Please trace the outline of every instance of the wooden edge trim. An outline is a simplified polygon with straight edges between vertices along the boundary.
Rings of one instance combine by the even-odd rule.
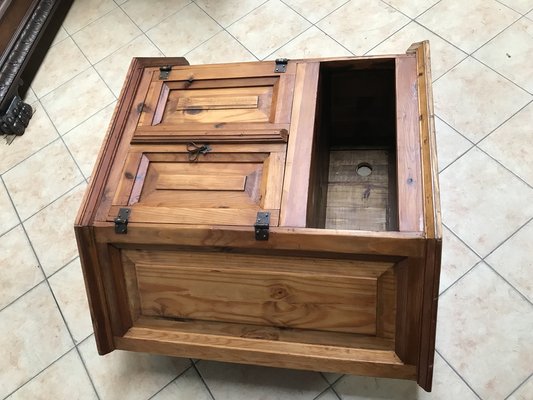
[[[101,355],[109,353],[115,349],[111,321],[104,286],[100,269],[101,267],[99,261],[94,238],[94,231],[92,227],[87,227],[75,226],[75,234],[78,247],[83,274],[95,337],[98,351]]]
[[[75,224],[79,226],[89,226],[93,221],[98,208],[97,205],[101,198],[109,174],[113,159],[113,156],[118,147],[123,129],[128,119],[128,111],[131,107],[134,100],[134,94],[142,76],[143,68],[150,66],[159,66],[173,63],[176,65],[188,65],[187,61],[184,57],[170,58],[161,58],[133,58],[128,71],[125,82],[120,95],[107,133],[105,137],[92,173],[90,182],[83,199],[76,219]]]
[[[360,254],[402,257],[422,257],[425,253],[425,240],[422,234],[417,232],[389,232],[383,237],[384,232],[375,232],[324,230],[319,229],[271,227],[269,241],[256,241],[253,227],[239,226],[214,226],[167,224],[133,223],[128,224],[128,235],[117,235],[114,231],[114,223],[95,222],[99,233],[97,240],[101,242],[121,244],[171,245],[234,248],[270,250],[318,251],[326,253]]]
[[[440,276],[442,241],[439,239],[430,239],[427,246],[426,259],[424,275],[424,290],[423,307],[421,315],[421,339],[419,356],[418,361],[418,376],[417,381],[419,385],[427,391],[431,391],[435,350],[435,345],[439,288]]]
[[[181,357],[205,358],[221,361],[308,370],[337,372],[362,375],[400,378],[413,380],[417,377],[415,367],[403,364],[396,356],[394,351],[359,349],[350,349],[341,347],[280,342],[268,340],[231,337],[194,333],[185,333],[148,327],[133,327],[122,337],[116,337],[117,348],[151,353],[171,355]]]
[[[422,169],[424,185],[424,197],[426,228],[426,233],[429,238],[442,238],[442,231],[438,169],[438,161],[436,145],[436,140],[434,116],[434,109],[432,89],[431,65],[429,41],[426,40],[420,43],[413,44],[407,51],[408,54],[415,54],[417,62],[420,126],[420,136],[422,156]]]

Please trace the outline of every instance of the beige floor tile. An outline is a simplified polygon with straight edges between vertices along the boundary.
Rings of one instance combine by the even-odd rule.
[[[34,104],[37,100],[37,98],[34,92],[30,87],[22,98],[24,101],[25,102],[33,106],[33,102]]]
[[[49,282],[74,340],[78,343],[89,336],[93,331],[85,287],[79,258],[77,258],[49,279]]]
[[[509,400],[531,400],[533,397],[533,377],[530,377],[527,382],[526,382],[515,392],[507,399]]]
[[[154,0],[150,1],[140,0],[129,0],[122,5],[123,10],[127,13],[139,28],[144,31],[150,29],[169,16],[178,11],[190,3],[190,0]]]
[[[482,262],[448,291],[441,296],[439,303],[437,346],[440,352],[482,398],[488,400],[505,398],[532,372],[533,356],[531,349],[531,333],[533,329],[533,319],[531,315],[531,305]]]
[[[3,175],[4,181],[21,219],[26,219],[83,181],[83,177],[61,141],[57,140],[21,163]]]
[[[533,190],[527,186],[493,160],[478,149],[472,149],[440,174],[440,188],[443,219],[444,223],[470,247],[480,255],[485,256],[513,233],[533,215]]]
[[[44,279],[42,272],[21,226],[18,226],[1,237],[2,249],[0,252],[0,309],[1,309],[27,291],[36,285]]]
[[[237,62],[254,61],[258,60],[236,40],[229,34],[225,31],[221,31],[209,40],[185,55],[190,64],[200,64],[223,63]]]
[[[454,128],[473,142],[478,142],[531,100],[532,96],[485,66],[471,58],[467,58],[434,83],[433,88],[435,107],[435,113]]]
[[[533,185],[533,149],[532,145],[533,141],[533,103],[531,103],[482,141],[479,145],[480,147],[531,185]]]
[[[471,148],[474,145],[456,131],[437,117],[435,119],[435,124],[437,144],[437,149],[439,170],[442,170],[459,157]]]
[[[485,45],[474,54],[475,57],[511,80],[515,83],[531,93],[533,93],[533,64],[531,61],[533,58],[533,21],[523,18],[508,28]]]
[[[226,27],[233,23],[268,0],[226,0],[222,1],[218,0],[196,0],[196,4],[209,14],[215,20],[224,27]]]
[[[367,52],[408,23],[409,19],[405,16],[383,2],[370,2],[363,0],[352,0],[316,24],[320,28],[356,55],[362,55]]]
[[[428,393],[419,387],[415,382],[395,379],[375,378],[348,375],[342,378],[334,387],[336,391],[343,400],[359,400],[376,399],[399,400],[449,400],[453,399],[470,400],[476,400],[477,397],[460,378],[446,363],[438,354],[435,354],[435,362],[432,393]]]
[[[104,356],[98,355],[94,338],[93,335],[79,346],[80,351],[88,369],[90,375],[101,398],[108,400],[127,400],[147,399],[166,385],[190,365],[190,361],[186,359],[122,351],[117,350]]]
[[[51,44],[52,47],[65,39],[69,36],[66,30],[61,26],[58,31]]]
[[[46,283],[42,283],[5,309],[0,312],[0,324],[2,331],[0,338],[0,372],[0,397],[4,398],[74,346]]]
[[[90,67],[90,64],[78,47],[70,37],[69,37],[51,48],[47,53],[35,77],[32,81],[32,88],[39,99],[85,70]]]
[[[384,1],[398,10],[406,14],[412,18],[414,18],[422,13],[427,10],[440,0],[384,0]]]
[[[96,21],[90,24],[72,36],[73,39],[83,52],[92,64],[95,64],[112,53],[128,43],[142,33],[126,14],[119,7]]]
[[[443,227],[443,246],[441,267],[440,284],[439,291],[442,292],[455,282],[476,264],[480,261],[480,258],[445,227]]]
[[[404,54],[412,43],[428,40],[430,41],[432,79],[437,79],[467,56],[465,53],[448,43],[417,23],[413,21],[379,45],[367,53],[371,55],[396,54]]]
[[[171,383],[164,389],[151,399],[153,400],[213,400],[207,389],[194,368],[191,368],[177,379]]]
[[[113,0],[77,0],[79,1],[74,1],[64,21],[63,26],[66,30],[71,35],[90,23],[96,20],[117,7]]]
[[[262,400],[279,399],[287,398],[293,400],[300,400],[313,398],[326,388],[328,384],[318,373],[313,372],[263,367],[207,361],[200,361],[197,366],[213,395],[218,400],[244,400],[261,398]]]
[[[285,0],[284,2],[292,8],[301,15],[314,24],[332,12],[339,7],[346,3],[349,0],[333,0],[329,1],[313,0]]]
[[[529,301],[533,302],[533,261],[531,256],[533,253],[533,222],[531,222],[521,229],[485,260],[499,273],[520,291]]]
[[[25,131],[24,135],[17,137],[8,147],[1,142],[0,149],[0,173],[3,174],[8,170],[42,148],[54,140],[58,138],[58,134],[55,128],[41,104],[38,102],[32,105],[34,112],[29,124]]]
[[[41,266],[46,274],[48,276],[64,266],[75,258],[78,254],[73,227],[75,218],[85,190],[86,185],[83,183],[27,220],[24,224],[26,231],[39,259]]]
[[[319,29],[313,26],[278,50],[275,53],[268,57],[269,59],[282,58],[296,59],[301,58],[328,57],[338,57],[351,56],[352,54],[347,50]]]
[[[500,2],[505,4],[511,8],[512,8],[520,13],[524,14],[533,9],[533,2],[530,0],[500,0]]]
[[[240,20],[229,27],[228,31],[259,59],[263,59],[277,49],[302,32],[311,25],[308,22],[294,11],[278,0],[270,0]]]
[[[78,75],[70,81],[56,89],[41,99],[41,102],[60,134],[64,134],[88,118],[114,101],[115,97],[92,67]]]
[[[36,400],[65,399],[88,400],[97,399],[97,397],[82,364],[77,352],[74,349],[55,362],[40,374],[10,396],[6,400],[25,400],[29,399]]]
[[[182,56],[205,41],[212,37],[222,29],[219,25],[195,4],[192,3],[166,19],[146,33],[147,35],[167,57]],[[169,40],[169,33],[172,32],[172,40]]]
[[[116,103],[114,102],[97,113],[81,124],[64,135],[64,141],[81,169],[83,174],[87,178],[92,174],[93,168],[112,118]]]
[[[472,53],[520,17],[519,14],[494,0],[471,0],[466,2],[461,0],[443,0],[418,18],[416,20],[429,29],[468,53]]]
[[[95,68],[114,94],[118,97],[124,83],[127,72],[133,57],[164,57],[163,53],[144,35],[141,35],[114,53],[110,55],[95,65]]]
[[[19,222],[16,212],[12,204],[6,189],[0,181],[0,235],[6,232],[18,224]]]

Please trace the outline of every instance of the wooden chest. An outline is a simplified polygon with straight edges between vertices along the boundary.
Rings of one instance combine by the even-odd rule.
[[[431,389],[441,248],[441,231],[428,43],[415,44],[403,55],[189,66],[184,58],[134,58],[75,226],[99,353],[120,349],[213,360],[416,380],[426,391]]]

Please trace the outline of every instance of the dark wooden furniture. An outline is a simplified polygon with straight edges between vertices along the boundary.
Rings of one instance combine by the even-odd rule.
[[[99,352],[103,354],[118,349],[264,365],[416,380],[425,390],[431,390],[441,248],[441,229],[428,42],[413,45],[403,55],[189,66],[184,58],[134,58],[75,226]]]
[[[25,94],[68,10],[73,0],[3,0],[0,4],[0,134],[13,135],[22,135],[29,122],[33,112],[31,106],[23,102],[21,98]]]

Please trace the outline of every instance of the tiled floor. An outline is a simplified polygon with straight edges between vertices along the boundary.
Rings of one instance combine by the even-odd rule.
[[[21,399],[308,399],[533,399],[533,0],[268,0],[127,0],[76,0],[26,98],[37,110],[25,135],[9,146],[0,145],[0,398]],[[413,41],[431,40],[444,231],[444,244],[434,389],[429,395],[410,382],[222,364],[120,352],[101,357],[96,352],[72,227],[72,223],[132,56],[185,56],[193,63],[204,63],[322,56],[403,52]]]

